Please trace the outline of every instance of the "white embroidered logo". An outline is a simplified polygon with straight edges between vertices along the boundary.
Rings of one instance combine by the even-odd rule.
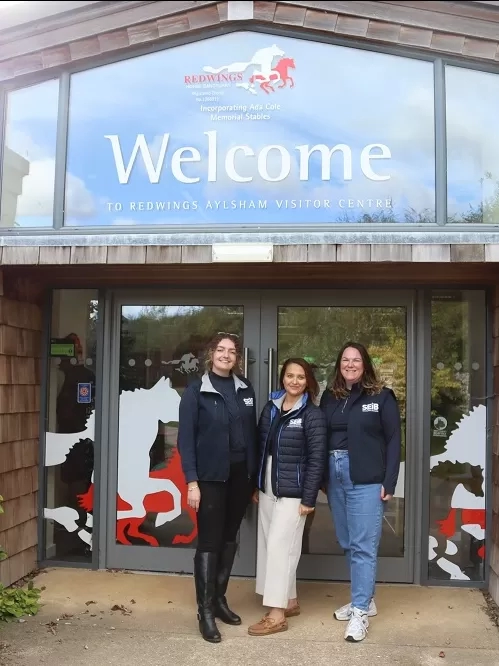
[[[370,404],[366,404],[362,405],[362,411],[365,412],[379,412],[379,404],[375,403],[368,403]]]
[[[291,419],[289,423],[289,426],[292,427],[301,427],[302,425],[302,418],[298,418],[294,419]]]
[[[245,398],[243,399],[246,406],[248,406],[252,407],[253,405],[253,397],[248,397],[250,398]]]

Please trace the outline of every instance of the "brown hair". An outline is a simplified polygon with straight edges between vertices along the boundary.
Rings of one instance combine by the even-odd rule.
[[[287,368],[291,364],[295,364],[300,366],[304,372],[306,380],[306,390],[309,395],[309,399],[315,400],[319,394],[320,389],[317,381],[313,373],[312,366],[307,361],[302,358],[288,358],[284,363],[281,370],[279,380],[281,388],[284,389],[284,378]]]
[[[343,398],[347,397],[348,393],[345,380],[341,372],[341,360],[346,349],[351,347],[357,350],[362,358],[364,369],[360,382],[361,387],[364,392],[369,395],[379,394],[383,388],[384,385],[378,377],[372,361],[365,346],[360,343],[348,341],[343,346],[339,352],[336,360],[333,377],[329,389],[336,398]]]
[[[206,347],[205,360],[205,367],[206,371],[211,371],[213,364],[213,354],[222,340],[227,339],[231,341],[234,345],[236,350],[236,362],[232,372],[235,374],[242,374],[242,370],[241,366],[242,360],[241,346],[239,336],[233,333],[219,332],[209,341]]]

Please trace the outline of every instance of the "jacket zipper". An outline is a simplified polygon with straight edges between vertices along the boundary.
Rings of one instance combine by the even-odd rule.
[[[280,428],[279,432],[278,433],[276,445],[276,459],[277,457],[276,464],[276,498],[278,498],[279,494],[279,446],[280,438],[282,431],[284,427],[284,423],[283,423]]]
[[[277,459],[276,470],[276,498],[278,498],[279,490],[279,443],[281,434],[284,427],[286,423],[283,423],[280,428],[277,439],[276,454]],[[291,412],[286,415],[286,418],[291,415],[294,417],[302,411],[306,405],[302,405],[296,412]]]
[[[229,433],[227,436],[227,441],[229,456],[229,467],[227,477],[227,478],[221,481],[226,484],[230,475],[230,444]],[[226,408],[226,404],[225,399],[221,393],[215,390],[215,392],[221,399]],[[218,411],[217,399],[215,399],[214,404],[215,404],[216,412]],[[236,396],[237,394],[237,389],[236,391]]]
[[[265,441],[264,450],[264,455],[262,455],[261,460],[259,474],[259,484],[261,487],[262,483],[262,473],[264,465],[265,454],[267,451],[268,440],[270,435],[270,429],[271,429],[269,426],[269,430]],[[272,405],[271,410],[271,416],[272,414],[272,410],[275,408]],[[270,426],[272,425],[272,417],[270,421]]]
[[[350,394],[346,399],[341,411],[343,413],[346,406],[350,397]]]

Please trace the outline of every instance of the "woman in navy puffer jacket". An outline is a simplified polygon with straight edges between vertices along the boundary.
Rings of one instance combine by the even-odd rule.
[[[300,559],[303,532],[307,515],[314,511],[318,492],[322,482],[327,458],[327,432],[325,416],[314,403],[320,390],[311,367],[303,358],[291,358],[284,363],[280,375],[281,391],[274,394],[264,408],[259,421],[260,455],[258,479],[258,487],[253,500],[259,504],[256,593],[263,596],[263,605],[272,608],[260,621],[248,628],[249,635],[262,636],[288,630],[287,617],[298,615],[300,611],[296,591],[296,571]]]

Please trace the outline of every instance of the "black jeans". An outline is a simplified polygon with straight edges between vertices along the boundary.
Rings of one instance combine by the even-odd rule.
[[[198,540],[197,551],[202,552],[218,552],[222,550],[225,544],[235,541],[247,507],[250,501],[253,485],[248,476],[247,467],[245,462],[231,464],[229,479],[225,482],[214,482],[198,481],[201,497],[197,516],[198,534]]]

